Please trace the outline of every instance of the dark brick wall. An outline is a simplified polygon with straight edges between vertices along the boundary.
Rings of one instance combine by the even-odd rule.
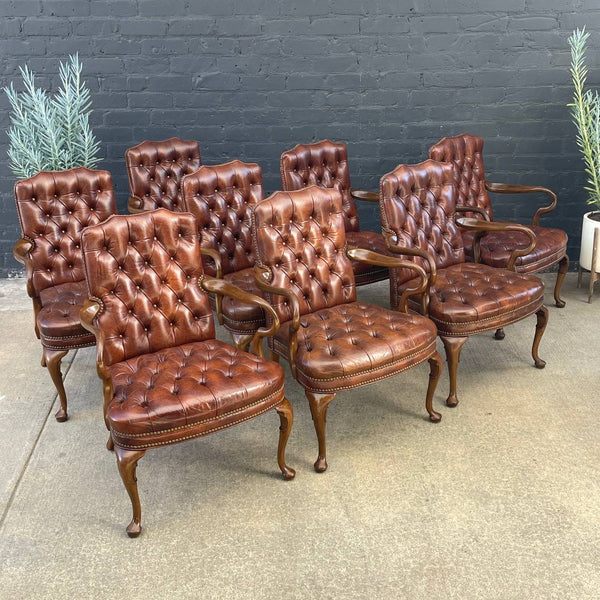
[[[401,162],[418,162],[424,158],[428,147],[441,137],[467,131],[486,137],[486,171],[491,180],[548,185],[559,193],[559,206],[544,223],[565,228],[570,236],[570,258],[577,260],[581,216],[586,210],[583,173],[566,104],[570,99],[568,36],[576,26],[586,25],[592,33],[589,55],[592,66],[600,60],[600,8],[593,0],[211,0],[4,0],[0,1],[0,86],[19,79],[17,66],[27,62],[45,86],[56,87],[58,60],[78,50],[93,97],[92,125],[102,144],[103,166],[113,173],[120,211],[124,211],[128,192],[123,156],[126,148],[144,139],[161,139],[175,135],[199,140],[204,163],[222,162],[235,158],[262,164],[267,193],[279,188],[278,159],[281,152],[298,142],[309,142],[327,137],[348,142],[353,186],[376,188],[380,176]],[[20,272],[10,248],[20,233],[12,194],[13,178],[3,160],[0,165],[0,276]],[[497,218],[528,219],[540,199],[499,195],[494,201]],[[4,94],[0,100],[0,155],[6,156],[8,104]],[[378,229],[378,217],[374,206],[360,207],[363,227]],[[600,84],[600,74],[592,70],[589,82]]]

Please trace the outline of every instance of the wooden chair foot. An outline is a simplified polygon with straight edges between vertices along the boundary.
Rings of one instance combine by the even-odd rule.
[[[558,308],[562,308],[566,305],[565,301],[560,298],[560,293],[563,282],[568,271],[569,261],[568,256],[564,256],[561,260],[559,264],[559,270],[558,272],[554,290],[554,294],[555,304]]]
[[[67,407],[67,400],[61,370],[61,363],[62,359],[68,352],[68,350],[56,350],[43,348],[42,365],[47,367],[58,394],[61,406],[55,415],[55,419],[59,422],[64,422],[68,420]]]
[[[141,524],[141,508],[138,491],[136,473],[137,463],[145,454],[147,450],[126,450],[116,445],[115,450],[119,472],[132,504],[133,517],[126,529],[127,535],[132,538],[140,535],[142,527]]]
[[[295,476],[295,470],[287,466],[285,462],[285,451],[293,423],[293,410],[291,405],[285,397],[282,402],[277,406],[275,407],[280,419],[278,454],[277,456],[279,467],[285,480],[292,480]]]
[[[442,365],[443,363],[441,355],[436,351],[428,361],[430,365],[429,383],[428,386],[426,400],[426,409],[429,415],[430,421],[436,423],[441,421],[442,415],[433,409],[433,398],[442,370]]]
[[[536,328],[532,349],[532,356],[534,360],[535,368],[542,369],[546,366],[546,362],[539,358],[538,351],[540,342],[547,325],[549,313],[547,307],[543,306],[536,312],[537,319]]]
[[[445,348],[447,362],[448,362],[449,377],[450,383],[450,392],[446,401],[446,405],[449,407],[455,407],[458,403],[457,392],[457,374],[460,355],[462,347],[468,339],[468,337],[462,337],[440,336]]]
[[[498,328],[500,329],[497,329],[494,335],[494,338],[497,340],[503,340],[505,337],[505,333],[503,328]]]
[[[329,403],[335,398],[335,394],[317,394],[306,391],[305,393],[308,399],[312,417],[318,441],[318,457],[314,464],[314,468],[316,472],[321,473],[326,471],[328,467],[326,456],[326,415]]]

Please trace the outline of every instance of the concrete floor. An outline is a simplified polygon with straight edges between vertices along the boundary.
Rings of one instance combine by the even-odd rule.
[[[39,366],[40,346],[33,333],[31,307],[22,281],[0,281],[0,327],[2,332],[0,409],[0,599],[53,598],[351,599],[598,599],[600,595],[600,429],[598,425],[598,370],[600,330],[600,294],[590,306],[585,290],[575,289],[575,275],[569,275],[564,288],[566,309],[555,309],[549,292],[550,321],[539,352],[548,364],[542,372],[533,368],[530,353],[535,317],[507,328],[505,341],[497,342],[488,334],[473,337],[464,347],[459,375],[459,407],[443,407],[448,378],[444,372],[434,402],[444,419],[437,426],[426,421],[424,407],[427,371],[426,365],[373,385],[340,394],[330,407],[328,419],[328,472],[320,476],[311,471],[317,444],[305,398],[287,371],[287,393],[297,414],[288,446],[288,463],[298,471],[294,482],[281,481],[276,463],[278,418],[274,412],[219,434],[149,452],[138,466],[144,530],[140,539],[127,539],[124,529],[130,518],[130,504],[118,475],[114,456],[104,448],[107,435],[101,417],[101,388],[95,372],[95,349],[69,354],[64,365],[71,420],[61,424],[52,418],[58,403],[48,373]],[[384,282],[359,291],[361,299],[387,304],[387,286]],[[554,275],[544,276],[551,291]]]

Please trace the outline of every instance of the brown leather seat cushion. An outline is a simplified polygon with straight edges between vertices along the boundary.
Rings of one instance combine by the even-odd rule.
[[[537,311],[543,303],[544,293],[544,283],[538,278],[529,274],[521,274],[480,264],[468,263],[460,263],[437,271],[437,282],[432,286],[430,295],[429,316],[436,324],[440,334],[457,335],[465,335],[499,328],[519,320]]]
[[[566,233],[559,229],[534,226],[528,226],[536,234],[536,246],[532,252],[523,257],[519,257],[515,263],[517,271],[525,273],[541,270],[558,262],[566,253],[568,237]],[[530,241],[529,237],[525,234],[513,231],[506,232],[490,232],[481,239],[481,262],[490,266],[501,268],[505,268],[512,252],[516,247],[526,247]],[[472,235],[467,238],[463,235],[465,246],[465,253],[472,259]]]
[[[115,443],[124,448],[147,448],[204,435],[251,418],[268,410],[283,399],[284,372],[278,364],[241,351],[219,340],[207,340],[164,349],[154,353],[141,355],[109,366],[114,388],[114,397],[108,408],[108,418]]]
[[[297,379],[307,390],[321,392],[348,389],[391,376],[428,358],[435,347],[437,330],[430,320],[420,315],[408,314],[388,310],[381,307],[359,302],[355,302],[324,309],[301,316],[298,334],[298,349],[295,363],[297,368]],[[274,340],[278,351],[287,356],[290,321],[284,323]]]
[[[42,344],[46,347],[54,349],[70,349],[95,345],[95,336],[83,328],[80,321],[79,311],[87,297],[87,289],[85,281],[61,284],[41,290],[40,295],[42,307],[37,317],[37,323],[41,338]]]
[[[259,306],[239,301],[228,296],[224,296],[222,304],[222,310],[224,322],[228,329],[235,333],[248,334],[253,333],[260,327],[265,326],[265,316],[263,311]],[[229,273],[224,275],[223,279],[250,293],[261,296],[261,292],[257,286],[255,281],[253,268],[248,268],[240,271]]]
[[[379,233],[368,231],[346,231],[346,238],[348,246],[354,246],[371,250],[386,255],[390,254],[385,243],[383,236]],[[388,279],[389,275],[389,271],[387,268],[354,261],[352,261],[352,267],[354,272],[356,285],[360,285],[364,283],[370,283],[383,280]]]

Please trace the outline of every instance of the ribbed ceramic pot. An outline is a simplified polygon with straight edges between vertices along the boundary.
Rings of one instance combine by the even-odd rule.
[[[600,212],[596,211],[587,212],[583,217],[580,258],[580,266],[587,270],[591,270],[594,238],[594,234],[595,230],[600,230]],[[600,272],[600,232],[598,242],[599,247],[597,253],[594,272]]]

